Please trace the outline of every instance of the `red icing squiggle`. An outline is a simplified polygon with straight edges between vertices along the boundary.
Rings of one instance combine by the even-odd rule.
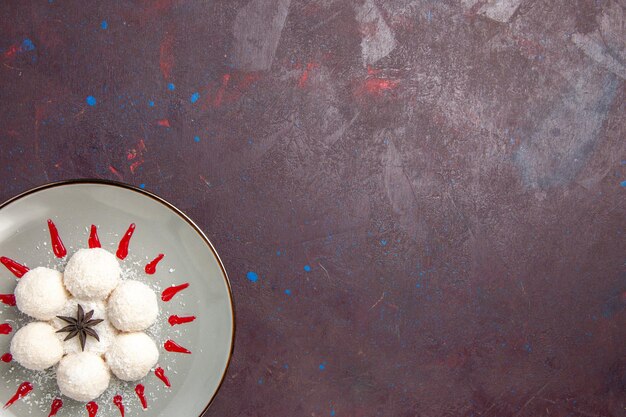
[[[125,412],[123,403],[122,399],[123,400],[121,395],[115,395],[113,399],[114,406],[115,404],[119,410],[121,414],[121,417],[123,417],[125,416]]]
[[[59,398],[57,398],[52,402],[50,414],[49,413],[48,417],[52,417],[56,416],[58,412],[62,407],[63,405],[63,401]]]
[[[194,321],[197,318],[194,316],[180,317],[176,315],[173,315],[169,317],[168,321],[171,326],[172,326],[189,323]]]
[[[2,256],[4,257],[0,257],[0,262],[12,273],[18,278],[21,278],[25,273],[29,271],[29,268],[9,258]]]
[[[93,401],[86,404],[86,408],[89,414],[89,417],[95,417],[98,411],[98,405]]]
[[[147,403],[145,395],[145,388],[142,384],[138,384],[135,389],[135,391],[141,402],[143,409],[147,409]]]
[[[101,244],[97,233],[97,226],[96,226],[92,224],[91,227],[90,231],[90,235],[88,241],[89,248],[101,248]]]
[[[166,351],[178,353],[191,354],[191,351],[179,345],[173,341],[169,340],[165,342],[164,347]]]
[[[122,260],[126,258],[128,254],[130,240],[134,232],[136,225],[132,223],[122,238],[119,244],[116,254],[117,257]]]
[[[65,257],[67,255],[67,251],[61,239],[58,231],[56,226],[50,218],[47,221],[50,234],[53,251],[56,257],[61,258]]]
[[[169,301],[179,292],[189,287],[190,283],[185,283],[177,286],[173,286],[166,289],[162,292],[162,297],[161,297],[164,302],[168,302]]]
[[[6,363],[10,363],[12,361],[12,357],[13,358],[11,353],[4,353],[0,358],[1,361]]]
[[[7,323],[3,323],[5,324],[0,324],[0,334],[5,335],[10,334],[12,331],[13,330],[11,325]]]
[[[165,374],[164,369],[160,367],[157,367],[155,370],[155,374],[169,389],[171,386],[170,382],[168,378]]]
[[[23,382],[18,388],[16,392],[12,398],[4,405],[4,409],[7,409],[17,401],[23,398],[27,395],[33,390],[33,385],[29,382]]]
[[[15,294],[0,294],[0,302],[7,305],[11,306],[15,306],[16,304]]]
[[[150,275],[154,274],[156,271],[156,267],[159,262],[164,258],[164,254],[159,254],[159,255],[145,266],[145,272]]]

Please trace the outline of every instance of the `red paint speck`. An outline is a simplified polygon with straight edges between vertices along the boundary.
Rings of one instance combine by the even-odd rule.
[[[10,363],[11,362],[13,358],[11,353],[4,353],[0,358],[1,361],[6,363]]]
[[[0,294],[0,302],[6,305],[13,306],[17,305],[16,304],[15,294]]]
[[[113,166],[109,166],[109,171],[115,175],[120,181],[123,181],[123,177],[119,171],[114,167]]]
[[[57,258],[62,258],[67,255],[67,251],[61,239],[58,231],[56,226],[51,219],[48,219],[47,222],[50,234],[53,251]]]
[[[5,335],[10,334],[12,331],[13,330],[11,325],[7,323],[3,323],[5,324],[0,324],[0,334]]]
[[[177,286],[173,286],[166,289],[162,292],[162,297],[161,297],[164,302],[167,302],[171,300],[176,294],[185,289],[189,287],[190,283],[185,283]]]
[[[144,163],[144,159],[142,158],[134,162],[130,165],[130,172],[134,174],[137,169]]]
[[[299,80],[298,85],[300,88],[304,88],[306,86],[309,76],[310,71],[318,66],[317,64],[313,62],[308,62],[310,63],[307,63],[306,67],[301,76]]]
[[[157,124],[160,126],[169,128],[170,127],[171,127],[170,123],[168,119],[161,119],[157,121]]]
[[[172,326],[189,323],[194,321],[197,318],[194,316],[180,317],[176,315],[173,315],[169,317],[168,321],[171,326]]]
[[[21,46],[19,45],[11,45],[8,50],[4,53],[4,57],[6,58],[10,58],[14,56],[21,50]]]
[[[169,352],[188,354],[191,354],[191,351],[179,345],[173,341],[169,340],[164,343],[164,348]]]
[[[378,78],[369,78],[365,81],[364,88],[367,93],[376,95],[381,94],[386,91],[395,89],[399,85],[398,81],[386,79]]]
[[[116,254],[117,257],[122,260],[126,258],[128,254],[130,240],[134,232],[136,225],[132,223],[122,238],[119,244]]]
[[[0,257],[0,262],[11,272],[18,278],[21,278],[25,273],[29,271],[29,268],[9,258],[2,256],[4,257]]]
[[[171,75],[172,70],[174,63],[174,59],[173,36],[171,33],[167,33],[162,40],[160,46],[160,56],[159,63],[160,69],[162,74],[165,79],[169,79]]]
[[[166,387],[170,388],[171,386],[170,382],[165,373],[164,369],[160,367],[157,367],[155,370],[155,374],[166,386]]]
[[[230,74],[224,74],[222,78],[222,84],[216,95],[216,97],[214,103],[215,106],[218,107],[221,105],[229,82],[231,77]]]
[[[87,404],[86,403],[86,408],[90,417],[95,417],[98,411],[98,404],[92,401]]]
[[[145,272],[150,275],[154,274],[156,271],[157,264],[164,258],[164,254],[160,254],[145,266]]]
[[[135,391],[140,400],[141,403],[144,410],[147,409],[147,403],[146,398],[144,392],[145,392],[145,388],[142,384],[138,384],[135,389]]]
[[[51,410],[49,415],[47,416],[49,417],[53,417],[57,415],[58,411],[62,408],[63,404],[63,402],[60,398],[56,398],[52,403],[51,406]]]
[[[95,225],[91,225],[90,234],[88,241],[88,244],[89,248],[101,248],[101,244],[97,233],[97,226]]]
[[[120,412],[121,416],[122,417],[126,416],[125,415],[125,413],[122,396],[120,395],[116,395],[115,397],[114,395],[113,401],[114,405],[116,405]]]
[[[33,390],[33,385],[29,382],[23,382],[18,388],[16,392],[10,400],[4,405],[4,409],[7,409],[17,401],[23,398],[27,395]]]

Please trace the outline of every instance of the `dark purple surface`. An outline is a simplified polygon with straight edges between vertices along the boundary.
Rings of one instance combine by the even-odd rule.
[[[207,416],[624,416],[626,400],[626,245],[625,232],[626,157],[624,1],[618,0],[440,0],[297,1],[293,0],[88,2],[84,1],[4,1],[0,9],[0,157],[1,199],[50,181],[81,177],[108,178],[142,186],[170,200],[198,222],[217,247],[231,276],[238,316],[237,348],[225,383]]]

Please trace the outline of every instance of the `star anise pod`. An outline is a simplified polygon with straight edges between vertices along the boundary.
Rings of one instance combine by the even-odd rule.
[[[85,314],[82,306],[78,304],[77,314],[76,318],[64,316],[58,316],[56,317],[70,324],[69,325],[57,331],[57,333],[65,332],[69,333],[64,340],[66,341],[78,336],[80,341],[82,351],[84,351],[87,338],[88,335],[94,338],[98,341],[100,341],[98,333],[92,328],[103,321],[102,319],[92,319],[94,311],[92,310]]]

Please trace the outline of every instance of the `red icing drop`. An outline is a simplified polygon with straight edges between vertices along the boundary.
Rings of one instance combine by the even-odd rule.
[[[166,302],[170,301],[177,293],[189,287],[190,283],[185,283],[178,286],[173,286],[166,289],[162,292],[162,300]]]
[[[68,253],[61,239],[56,226],[50,218],[47,222],[50,234],[53,251],[56,257],[63,258]]]
[[[165,254],[159,254],[155,259],[148,263],[145,267],[145,272],[150,275],[154,274],[156,271],[156,267],[159,262],[163,259],[164,255]]]
[[[155,369],[155,374],[168,388],[172,386],[171,385],[170,382],[168,378],[165,374],[164,369],[160,367],[159,367]]]
[[[10,324],[6,323],[2,324],[0,324],[0,334],[5,335],[9,334],[13,330]]]
[[[22,265],[11,259],[6,257],[0,257],[0,261],[9,271],[13,273],[16,277],[21,278],[25,273],[29,271],[29,268],[23,265]]]
[[[50,413],[48,417],[53,417],[57,415],[58,411],[62,408],[63,404],[63,402],[61,399],[57,398],[54,400],[53,400]]]
[[[168,321],[171,326],[172,326],[189,323],[194,321],[197,318],[194,316],[180,317],[176,315],[173,315],[169,317]]]
[[[4,353],[0,358],[1,361],[7,363],[11,362],[13,357],[11,353]]]
[[[191,354],[191,351],[179,345],[171,340],[169,340],[165,342],[164,347],[166,351],[178,353]]]
[[[17,401],[29,394],[33,389],[32,383],[28,382],[23,382],[18,388],[16,392],[12,398],[5,404],[4,409],[8,408],[12,405]]]
[[[101,248],[101,244],[97,233],[97,226],[93,225],[91,225],[90,235],[88,241],[89,248]]]
[[[120,395],[116,395],[113,399],[113,403],[117,406],[121,414],[121,417],[123,417],[125,416],[125,412],[124,407],[122,400],[122,396]]]
[[[144,392],[145,392],[145,388],[142,384],[138,384],[135,389],[135,391],[141,402],[143,409],[147,409],[147,403]]]
[[[16,304],[15,295],[13,294],[0,294],[0,302],[7,305],[11,306],[15,306]]]
[[[119,244],[116,254],[117,257],[122,260],[125,259],[128,254],[130,240],[134,232],[136,226],[133,222],[129,227],[125,234],[122,238]]]
[[[95,417],[98,411],[98,405],[94,402],[93,401],[86,404],[86,408],[89,414],[89,417]]]

